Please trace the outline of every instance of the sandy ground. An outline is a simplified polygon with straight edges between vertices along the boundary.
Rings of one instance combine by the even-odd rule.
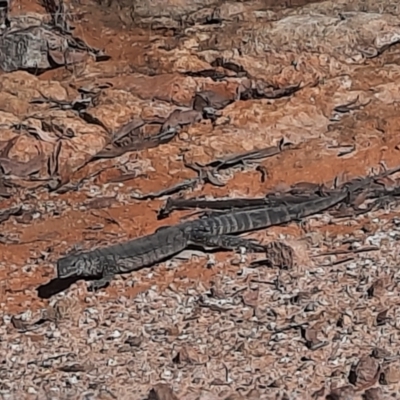
[[[55,277],[55,261],[75,248],[88,249],[149,234],[162,225],[174,224],[190,212],[174,212],[167,218],[159,221],[156,214],[167,198],[140,200],[136,197],[161,190],[197,176],[184,162],[206,164],[219,158],[277,145],[282,138],[296,146],[251,166],[220,172],[221,186],[205,183],[183,193],[183,197],[253,197],[300,182],[328,183],[339,177],[341,181],[399,165],[400,87],[399,3],[391,0],[295,2],[142,1],[134,6],[129,1],[68,1],[75,36],[112,57],[99,63],[89,58],[76,65],[49,70],[37,77],[23,70],[0,74],[0,103],[1,145],[14,138],[9,157],[24,164],[43,153],[35,181],[3,169],[6,177],[0,186],[9,194],[0,198],[2,211],[15,207],[20,211],[1,223],[0,244],[0,396],[5,399],[282,399],[398,399],[400,365],[398,359],[399,337],[398,306],[400,211],[394,206],[353,218],[334,218],[325,213],[305,220],[248,235],[265,243],[278,239],[294,247],[297,262],[291,270],[251,266],[252,254],[244,264],[234,252],[183,254],[168,262],[117,278],[109,287],[96,293],[87,292],[87,283],[81,280],[55,295],[42,289]],[[144,121],[149,133],[177,109],[190,109],[197,92],[214,93],[212,101],[220,106],[215,120],[201,118],[190,120],[170,142],[158,146],[88,163],[89,158],[103,149],[110,133],[137,117]],[[33,104],[31,100],[43,95],[62,101],[74,101],[82,88],[97,88],[98,96],[86,112],[105,126],[85,121],[71,109],[52,108],[50,104]],[[58,168],[65,190],[51,192],[41,184],[49,177],[47,161],[61,139]],[[11,15],[45,13],[41,4],[14,0]],[[41,129],[38,134],[9,127],[24,122]],[[63,138],[43,129],[43,121],[51,122]]]

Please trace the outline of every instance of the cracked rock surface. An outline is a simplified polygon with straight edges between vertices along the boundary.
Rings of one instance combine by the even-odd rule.
[[[108,288],[95,293],[88,292],[86,282],[80,281],[53,296],[43,296],[38,288],[54,279],[56,259],[75,249],[91,249],[149,234],[161,226],[177,223],[191,212],[174,212],[162,221],[156,216],[167,197],[147,196],[189,181],[184,197],[263,197],[267,192],[301,182],[324,183],[364,176],[384,165],[389,169],[399,165],[400,88],[400,2],[392,0],[281,1],[185,1],[65,0],[77,52],[52,49],[53,61],[44,63],[39,75],[29,68],[0,72],[0,396],[5,399],[158,399],[162,400],[271,399],[396,399],[400,384],[398,292],[400,217],[396,204],[361,215],[337,219],[326,213],[245,236],[267,243],[278,239],[294,248],[295,262],[289,269],[252,265],[254,254],[242,260],[239,254],[186,252],[167,262],[116,278]],[[186,165],[211,167],[215,161],[284,143],[292,144],[267,158],[220,170],[201,184],[192,184],[198,173]],[[1,28],[2,41],[20,21],[40,25],[47,17],[43,4],[21,0],[10,5],[10,32]],[[84,41],[90,50],[80,49]]]

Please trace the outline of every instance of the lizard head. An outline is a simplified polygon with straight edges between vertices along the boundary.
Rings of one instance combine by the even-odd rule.
[[[57,274],[58,278],[62,279],[71,277],[80,276],[83,274],[87,266],[86,258],[82,255],[69,255],[59,259],[57,263]]]

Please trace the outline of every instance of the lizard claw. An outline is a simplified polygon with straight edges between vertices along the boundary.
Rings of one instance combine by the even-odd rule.
[[[105,276],[97,280],[93,281],[89,284],[88,289],[89,291],[94,292],[105,287],[109,285],[113,277],[112,275],[108,276]]]

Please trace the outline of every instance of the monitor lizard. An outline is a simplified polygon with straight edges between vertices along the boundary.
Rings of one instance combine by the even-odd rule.
[[[253,209],[237,210],[219,215],[188,221],[177,225],[161,227],[152,234],[140,237],[126,242],[75,254],[69,254],[59,259],[57,263],[57,277],[61,279],[73,277],[94,278],[94,282],[90,286],[90,290],[97,290],[107,285],[116,274],[126,273],[159,263],[179,253],[191,245],[199,246],[205,249],[228,249],[237,251],[241,248],[254,252],[265,252],[268,247],[251,240],[242,238],[233,234],[248,232],[286,223],[295,220],[320,212],[331,207],[344,200],[349,195],[349,191],[346,187],[328,196],[296,204],[275,206],[276,207],[258,207]]]

